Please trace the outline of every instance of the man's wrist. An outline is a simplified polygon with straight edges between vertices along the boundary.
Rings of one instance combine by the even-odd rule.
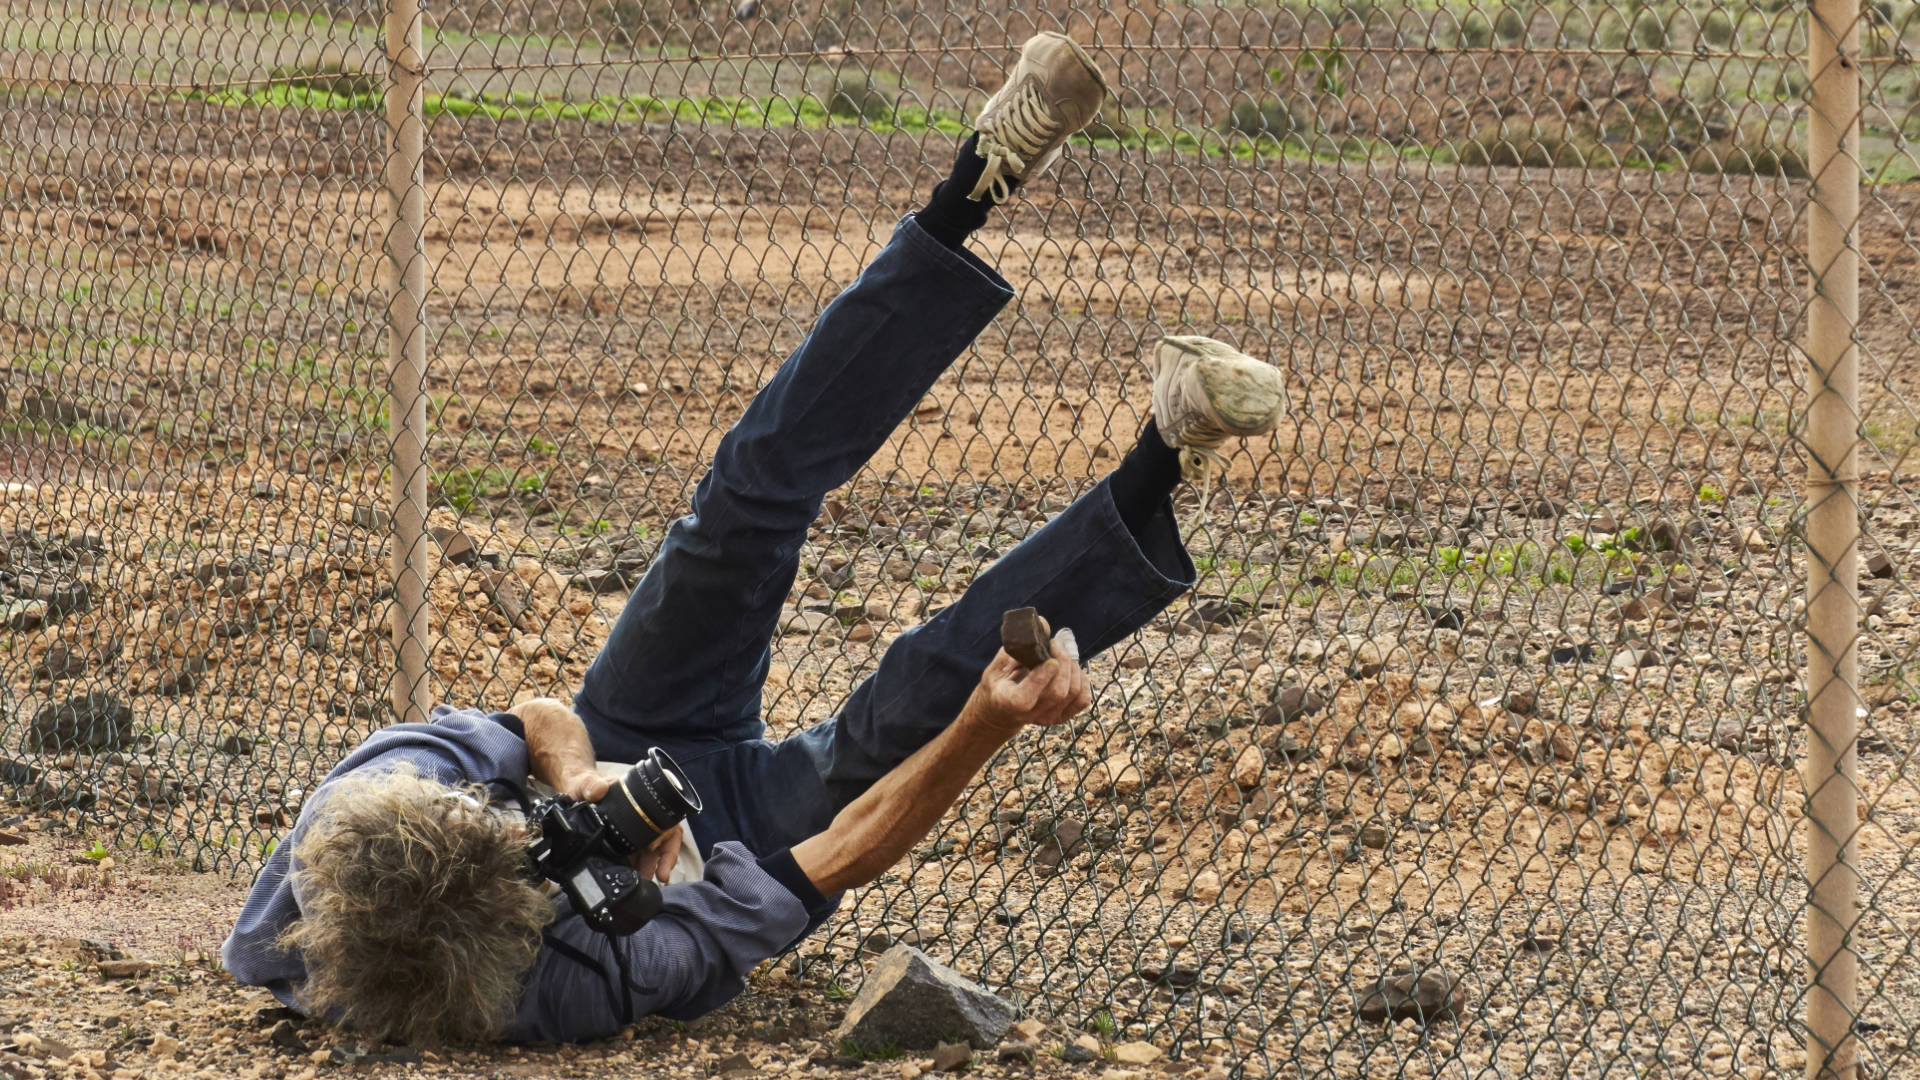
[[[978,693],[970,700],[956,719],[956,726],[993,738],[1002,743],[1012,740],[1028,725],[1022,720],[1008,716],[983,704]]]
[[[557,714],[566,714],[572,712],[564,703],[552,698],[541,697],[527,700],[516,705],[513,711],[530,730],[541,727],[554,720]]]

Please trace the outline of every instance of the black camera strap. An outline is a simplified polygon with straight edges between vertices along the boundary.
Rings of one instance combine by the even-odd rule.
[[[519,808],[523,814],[530,811],[532,802],[524,784],[504,777],[496,777],[485,781],[480,784],[494,794],[493,801],[504,804],[509,802]]]
[[[557,937],[550,927],[542,930],[543,943],[564,958],[597,973],[605,985],[622,1027],[631,1025],[635,1019],[633,1012],[633,994],[649,992],[634,982],[627,956],[616,938],[606,936],[618,973],[618,981],[603,965],[581,949]],[[531,813],[532,803],[523,785],[504,778],[496,778],[486,782],[485,786],[504,793],[506,798],[519,806],[523,813]],[[535,880],[545,880],[534,874]]]
[[[625,954],[610,938],[610,947],[620,974],[620,982],[616,982],[607,969],[582,950],[558,938],[548,929],[542,935],[546,945],[564,957],[599,974],[614,1002],[617,1015],[623,1027],[634,1022],[631,993],[632,985]]]

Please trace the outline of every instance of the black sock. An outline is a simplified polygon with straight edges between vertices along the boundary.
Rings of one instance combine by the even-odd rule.
[[[1159,434],[1156,423],[1150,418],[1135,445],[1108,478],[1109,488],[1119,516],[1136,537],[1143,535],[1150,521],[1181,480],[1180,452],[1168,446]]]
[[[915,215],[922,228],[946,246],[957,248],[963,246],[967,236],[984,225],[995,204],[991,197],[976,202],[968,197],[984,170],[987,161],[976,153],[977,135],[969,135],[960,146],[952,171],[934,190],[928,203]]]

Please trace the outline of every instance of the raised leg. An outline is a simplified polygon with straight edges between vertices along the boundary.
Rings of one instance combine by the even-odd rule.
[[[586,676],[575,702],[601,758],[630,761],[669,734],[682,754],[760,735],[760,694],[768,662],[768,644],[797,571],[799,550],[826,494],[850,479],[1013,295],[1008,283],[970,252],[938,242],[909,217],[874,262],[827,307],[801,347],[786,361],[724,438],[686,516],[675,522]]]
[[[753,742],[714,757],[712,772],[738,801],[734,827],[759,851],[790,845],[826,826],[840,809],[953,721],[998,648],[1001,617],[1010,608],[1033,606],[1055,626],[1071,628],[1088,659],[1137,630],[1193,584],[1197,576],[1175,525],[1170,494],[1183,477],[1207,482],[1224,440],[1271,433],[1286,406],[1285,380],[1277,370],[1209,338],[1165,338],[1155,347],[1154,417],[1117,471],[973,582],[958,603],[893,642],[875,673],[854,690],[840,715],[774,746]]]

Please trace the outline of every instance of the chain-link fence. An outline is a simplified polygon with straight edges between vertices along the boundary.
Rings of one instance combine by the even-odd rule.
[[[339,752],[419,700],[502,707],[533,690],[569,694],[732,418],[952,160],[954,141],[1031,31],[1065,29],[1111,73],[1119,96],[1051,173],[974,241],[1020,295],[813,529],[766,693],[772,735],[827,716],[888,645],[1115,464],[1147,416],[1141,346],[1165,331],[1219,336],[1286,369],[1297,407],[1274,439],[1239,452],[1207,505],[1181,497],[1201,584],[1152,628],[1093,663],[1097,703],[1083,723],[1016,744],[926,847],[861,897],[794,962],[839,987],[884,942],[914,940],[1049,1016],[1257,1075],[1786,1075],[1900,1075],[1920,1034],[1914,701],[1915,413],[1920,104],[1915,4],[1542,4],[884,5],[745,0],[733,9],[624,0],[427,6],[423,19],[357,0],[72,6],[21,0],[0,15],[5,497],[0,513],[0,779],[24,803],[207,867],[253,867]],[[1453,1020],[1398,1019],[1409,995]]]

